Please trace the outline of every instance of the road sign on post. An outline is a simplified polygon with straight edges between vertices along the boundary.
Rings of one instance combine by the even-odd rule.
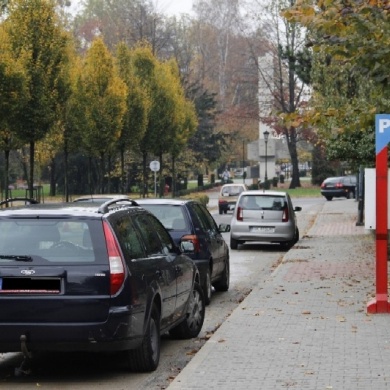
[[[390,114],[380,114],[375,117],[376,131],[376,297],[368,303],[367,308],[368,313],[390,313],[390,305],[388,301],[388,231],[387,227],[388,223],[387,219],[388,211],[388,144],[390,141]]]
[[[154,187],[155,197],[157,197],[157,193],[156,176],[156,171],[157,173],[160,169],[160,162],[156,160],[150,162],[150,168],[154,173]]]

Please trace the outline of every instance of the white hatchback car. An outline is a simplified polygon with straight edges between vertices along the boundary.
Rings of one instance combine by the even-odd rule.
[[[301,210],[301,207],[293,207],[291,199],[288,193],[272,191],[255,190],[242,192],[238,198],[231,222],[230,245],[231,249],[237,249],[239,244],[243,244],[248,241],[264,242],[269,243],[278,243],[287,248],[292,247],[299,239],[299,232],[295,212]]]

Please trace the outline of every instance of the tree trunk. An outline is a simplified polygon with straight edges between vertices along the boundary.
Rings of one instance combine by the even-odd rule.
[[[164,194],[164,187],[162,178],[163,178],[162,172],[163,162],[163,156],[161,151],[159,156],[160,166],[160,171],[158,172],[159,176],[159,180],[157,181],[160,185],[159,186],[159,197],[162,198]]]
[[[4,176],[5,174],[4,181],[5,199],[8,199],[9,197],[9,160],[10,152],[9,150],[5,150],[5,171]]]
[[[124,150],[122,147],[120,152],[121,166],[121,179],[120,183],[121,189],[121,194],[125,194],[126,178],[125,169],[124,154]]]
[[[35,147],[35,143],[36,142],[32,141],[30,143],[30,154],[29,159],[30,165],[29,170],[30,170],[29,174],[28,183],[28,188],[29,196],[31,199],[34,198],[34,184],[33,186],[34,180],[34,159]]]
[[[56,176],[56,165],[55,158],[53,158],[51,159],[50,168],[50,194],[51,196],[55,196],[56,194],[56,182],[55,178]]]
[[[172,197],[174,198],[176,195],[176,182],[175,165],[175,157],[176,156],[172,155]]]
[[[289,188],[292,189],[299,187],[301,187],[299,173],[299,165],[297,149],[297,136],[296,129],[292,127],[290,129],[286,129],[286,135],[288,146],[289,151],[291,159],[292,169],[292,176]]]
[[[65,141],[64,150],[64,185],[65,201],[68,202],[69,202],[69,180],[68,173],[69,175],[68,168],[68,154],[69,156],[68,150],[68,146],[67,141]]]
[[[147,152],[142,152],[143,158],[142,166],[143,172],[143,178],[141,192],[143,198],[145,198],[147,195],[147,172],[146,168],[147,160]]]

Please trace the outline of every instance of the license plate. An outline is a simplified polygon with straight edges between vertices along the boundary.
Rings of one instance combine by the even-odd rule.
[[[273,233],[275,232],[275,228],[273,227],[252,227],[250,228],[251,232],[255,232],[268,233]]]

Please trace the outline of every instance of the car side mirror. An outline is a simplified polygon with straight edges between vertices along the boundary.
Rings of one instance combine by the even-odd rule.
[[[301,211],[302,209],[303,208],[298,206],[294,208],[294,211]]]
[[[231,228],[231,225],[229,224],[220,224],[219,227],[219,231],[222,233],[230,232]]]
[[[194,243],[191,241],[181,241],[180,245],[180,249],[181,249],[183,253],[190,253],[194,252],[195,248]]]

